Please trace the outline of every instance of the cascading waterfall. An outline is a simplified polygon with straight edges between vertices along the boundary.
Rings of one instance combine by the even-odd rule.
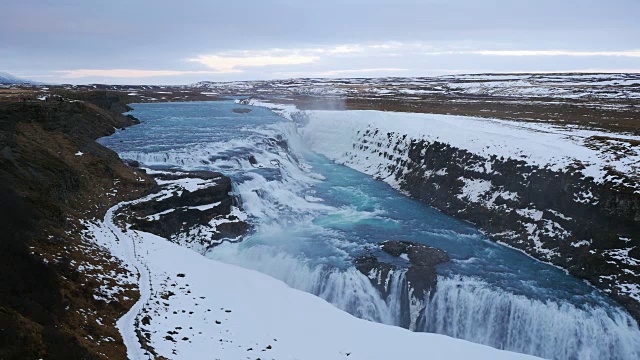
[[[205,254],[210,258],[257,270],[282,280],[290,286],[316,295],[360,318],[392,325],[407,323],[409,294],[403,271],[395,271],[389,279],[387,295],[384,299],[368,278],[350,265],[353,258],[380,241],[408,236],[406,231],[420,233],[419,240],[447,230],[450,234],[440,244],[452,246],[447,250],[455,259],[457,250],[461,259],[480,258],[488,254],[485,250],[489,247],[479,235],[458,234],[450,218],[418,207],[392,190],[377,183],[364,190],[363,184],[373,179],[319,158],[313,166],[325,168],[326,180],[305,164],[306,150],[293,123],[284,123],[274,115],[258,109],[249,116],[268,119],[270,123],[258,123],[250,127],[230,127],[229,122],[198,121],[188,126],[212,126],[206,130],[218,137],[216,141],[193,144],[190,139],[177,137],[170,149],[139,151],[140,143],[157,146],[145,126],[159,133],[172,131],[150,121],[109,138],[122,157],[137,160],[146,165],[172,166],[182,168],[204,168],[223,172],[234,179],[234,191],[240,195],[243,207],[255,221],[255,232],[240,243],[224,243]],[[417,330],[444,334],[500,348],[556,359],[640,359],[640,332],[636,323],[627,313],[617,307],[598,301],[592,306],[571,302],[572,297],[551,297],[546,294],[555,291],[552,286],[540,291],[537,298],[514,294],[493,283],[467,275],[472,264],[459,261],[456,266],[439,276],[437,288],[424,300],[425,308],[417,323]],[[193,113],[219,111],[227,115],[236,104],[217,102],[212,104],[188,104],[177,106],[171,122],[187,107]],[[421,211],[395,221],[395,227],[384,227],[387,208],[393,206],[392,201],[398,201],[396,212]],[[520,282],[536,282],[535,276],[525,277],[527,269],[509,274],[520,278],[505,278],[514,287]],[[497,258],[522,255],[496,247]],[[571,289],[585,284],[562,274],[561,280],[571,284]],[[144,110],[149,104],[135,105],[137,117],[146,120]],[[135,147],[126,148],[128,136],[137,141]],[[576,290],[581,298],[592,296],[585,290]],[[436,225],[421,229],[415,227],[431,221]],[[358,194],[344,194],[347,189],[356,189]],[[287,139],[287,145],[282,145],[278,137]],[[510,266],[505,262],[495,272]],[[184,133],[193,132],[194,128],[185,128]],[[258,166],[248,160],[253,155]],[[522,262],[534,262],[523,257]],[[153,104],[155,112],[160,104]]]
[[[258,161],[264,161],[269,162],[270,157],[264,157],[273,146],[272,142],[269,138],[254,135],[244,139],[232,139],[216,143],[196,144],[187,148],[178,148],[161,151],[152,152],[138,151],[124,151],[119,153],[120,157],[126,159],[135,160],[147,166],[170,166],[179,167],[185,169],[192,169],[205,167],[209,167],[221,169],[227,168],[229,169],[248,170],[253,168],[246,155],[249,154],[256,156]]]
[[[403,273],[398,271],[390,281],[390,295],[387,300],[383,299],[367,277],[354,268],[340,269],[320,264],[314,264],[309,260],[300,259],[266,246],[261,245],[243,249],[243,244],[224,244],[208,254],[210,258],[223,261],[259,271],[281,280],[291,287],[319,296],[339,308],[363,319],[393,325],[400,325],[400,298],[402,294]]]
[[[489,345],[494,347],[556,359],[640,359],[640,333],[634,320],[627,314],[617,309],[587,308],[581,309],[569,303],[543,302],[512,294],[501,290],[493,289],[483,282],[475,279],[457,276],[453,278],[440,277],[437,289],[431,299],[426,299],[425,317],[419,330],[438,333]]]
[[[526,353],[552,359],[636,359],[640,357],[640,332],[636,323],[629,315],[618,309],[589,308],[582,309],[568,303],[546,302],[531,299],[494,288],[482,281],[467,277],[457,276],[452,278],[439,276],[437,287],[431,297],[426,296],[424,313],[418,320],[417,331],[433,332],[488,345],[502,349]],[[311,265],[310,261],[296,258],[263,245],[242,249],[242,244],[225,244],[223,248],[209,254],[213,258],[251,268],[282,280],[290,286],[317,295],[343,310],[363,319],[399,326],[403,318],[409,316],[406,302],[409,297],[403,272],[397,271],[388,281],[389,295],[385,300],[372,285],[368,278],[354,268],[339,269],[321,265]]]

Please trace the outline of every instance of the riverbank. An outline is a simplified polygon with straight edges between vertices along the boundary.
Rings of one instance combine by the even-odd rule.
[[[59,101],[3,102],[0,109],[2,137],[2,227],[5,234],[2,243],[2,294],[0,301],[2,326],[0,354],[1,358],[98,359],[148,358],[148,354],[161,358],[198,358],[214,352],[232,360],[248,354],[326,359],[361,358],[391,358],[398,354],[416,354],[424,351],[424,343],[431,344],[429,351],[445,358],[478,355],[482,358],[531,358],[441,336],[426,334],[416,337],[407,331],[358,320],[311,295],[299,292],[265,275],[210,260],[191,250],[149,233],[128,229],[113,217],[122,204],[144,197],[160,200],[151,208],[125,208],[128,220],[140,219],[150,221],[149,230],[178,235],[181,227],[170,228],[154,225],[155,217],[146,215],[164,204],[171,209],[161,209],[169,216],[177,216],[175,224],[185,218],[193,225],[212,217],[218,228],[208,228],[211,242],[243,230],[240,213],[223,211],[222,206],[232,208],[231,198],[219,200],[216,194],[229,194],[229,180],[219,189],[202,183],[225,179],[221,174],[154,174],[161,184],[133,164],[126,164],[112,151],[93,141],[138,123],[137,119],[119,114],[129,108],[115,94],[92,92]],[[337,336],[336,328],[350,329],[357,337]],[[381,339],[373,347],[362,334]],[[406,345],[400,348],[385,346],[383,340]],[[303,324],[324,324],[300,332]],[[215,277],[212,284],[210,274],[225,274]],[[201,183],[202,192],[192,187]]]
[[[223,172],[233,179],[235,193],[241,196],[241,206],[254,220],[254,230],[238,243],[225,242],[205,252],[209,258],[262,272],[283,281],[289,286],[319,296],[340,309],[367,320],[447,335],[500,348],[549,358],[570,359],[577,354],[590,354],[601,359],[635,359],[640,350],[637,346],[640,336],[636,323],[626,311],[584,282],[553,267],[534,260],[518,252],[491,242],[470,226],[405,195],[371,176],[334,162],[315,152],[321,142],[329,148],[344,145],[339,136],[325,137],[323,131],[349,134],[338,126],[322,127],[320,123],[298,124],[284,119],[266,108],[254,108],[251,113],[239,114],[232,109],[249,106],[225,102],[135,104],[132,113],[143,121],[141,125],[100,140],[123,157],[158,169],[205,170]],[[434,290],[408,279],[413,255],[395,256],[379,249],[388,240],[410,241],[447,251],[450,261],[436,266],[437,282]],[[362,255],[372,255],[399,271],[380,264],[358,262]],[[318,125],[319,129],[307,131],[310,125]],[[196,242],[193,250],[202,251]],[[430,291],[429,298],[419,295]]]
[[[115,162],[107,166],[104,171],[112,171],[111,173],[103,174],[100,169],[94,173],[89,174],[82,172],[80,174],[80,184],[77,190],[73,181],[64,180],[65,185],[62,186],[62,190],[54,186],[54,193],[61,197],[63,206],[69,206],[69,210],[65,207],[59,212],[66,211],[77,211],[77,209],[83,209],[87,208],[87,212],[80,215],[76,220],[87,220],[90,222],[80,222],[79,228],[80,232],[75,228],[61,236],[60,239],[73,238],[77,237],[79,232],[85,237],[79,249],[85,249],[87,245],[93,242],[105,233],[117,233],[114,228],[104,225],[108,223],[108,219],[103,219],[101,216],[107,211],[108,207],[113,205],[120,201],[126,201],[138,197],[151,191],[156,191],[160,189],[155,185],[156,181],[147,176],[145,172],[135,167],[128,166],[124,166],[124,173],[139,175],[131,185],[128,181],[123,181],[120,171],[121,162],[117,159],[118,166]],[[117,122],[108,122],[113,120],[100,119],[100,121],[109,125],[101,127],[102,130],[96,132],[89,130],[93,125],[77,127],[77,123],[82,124],[86,121],[81,119],[83,115],[89,116],[91,111],[88,111],[85,115],[84,110],[80,111],[81,117],[76,116],[76,110],[71,111],[65,108],[57,108],[55,105],[49,108],[54,110],[46,110],[36,117],[45,119],[40,121],[43,125],[44,131],[50,131],[56,134],[60,133],[65,134],[76,139],[88,147],[82,147],[77,145],[65,147],[62,151],[51,144],[46,144],[45,156],[49,156],[56,153],[60,156],[65,157],[64,162],[70,161],[68,163],[71,169],[75,169],[79,165],[73,160],[86,159],[85,155],[96,156],[90,145],[86,145],[93,141],[84,142],[82,139],[93,139],[98,136],[106,135],[113,131],[113,127],[120,128],[127,126],[126,124],[121,125]],[[207,211],[216,209],[209,215],[218,216],[217,204],[219,201],[210,202],[204,202],[195,204],[167,203],[168,208],[155,208],[151,210],[138,209],[137,218],[145,222],[136,225],[139,227],[149,226],[146,230],[156,232],[178,242],[185,240],[181,245],[187,246],[193,248],[201,252],[209,246],[219,240],[219,235],[209,231],[211,228],[205,228],[204,232],[209,235],[208,239],[212,241],[199,244],[195,244],[187,241],[187,238],[181,239],[177,235],[181,234],[180,226],[174,227],[168,229],[161,226],[165,221],[158,221],[166,216],[170,223],[174,225],[179,225],[182,218],[182,213],[194,213],[199,215],[201,210]],[[112,293],[121,300],[121,304],[128,306],[134,302],[137,295],[133,294],[130,290],[135,291],[136,283],[140,285],[140,281],[148,279],[152,282],[153,275],[146,277],[141,275],[140,280],[136,281],[134,276],[144,267],[146,268],[148,263],[156,260],[145,259],[144,263],[140,262],[141,258],[137,258],[137,262],[133,261],[125,256],[122,251],[118,252],[118,247],[111,246],[111,252],[114,254],[121,254],[121,262],[113,258],[109,255],[93,256],[96,258],[103,258],[110,259],[109,262],[116,263],[121,270],[116,271],[126,275],[116,275],[117,284],[110,284],[112,273],[99,278],[99,281],[105,281],[110,283],[108,287],[101,287],[96,290],[91,288],[92,285],[86,286],[87,291],[101,307],[103,303],[107,304],[107,308],[114,306],[118,306],[115,302],[109,301]],[[127,325],[129,329],[134,329],[135,338],[145,344],[146,351],[163,352],[168,354],[172,354],[174,350],[179,350],[184,354],[194,355],[194,353],[190,353],[185,348],[192,337],[196,337],[200,338],[199,335],[194,333],[184,337],[188,338],[183,345],[172,345],[173,341],[167,338],[168,337],[178,342],[176,338],[177,334],[173,334],[173,332],[181,333],[172,322],[163,323],[161,318],[146,319],[143,315],[142,317],[137,316],[138,311],[144,307],[137,307],[128,312],[126,318],[120,318],[122,323]],[[124,347],[118,338],[116,333],[116,337],[108,336],[103,336],[100,340],[96,341],[94,347],[86,351],[94,351],[98,354],[102,354],[106,351],[119,351],[121,355]],[[110,329],[109,331],[113,332],[115,328],[115,323],[112,319],[113,315],[103,316],[104,310],[95,311],[91,309],[87,310],[82,309],[81,313],[87,311],[90,315],[86,316],[85,322],[90,322],[95,320],[96,324],[105,324],[105,318],[108,325],[105,327]],[[185,302],[189,299],[184,299],[179,302],[170,306],[166,305],[163,309],[149,308],[156,312],[177,315],[173,312],[185,314],[189,312],[191,307],[196,305]],[[158,278],[154,289],[164,287],[165,290],[160,298],[155,299],[161,304],[172,304],[168,300],[173,298],[177,294],[169,295],[176,292],[175,287],[181,287],[181,285],[174,281],[173,283],[163,285]],[[135,241],[139,243],[141,239],[149,243],[153,243],[148,234],[135,231],[126,228],[125,224],[121,223],[117,226],[124,235],[122,235],[123,239]],[[100,264],[96,265],[89,261],[87,266],[81,262],[85,259],[70,258],[70,267],[75,269],[80,273],[84,272],[87,268],[103,270],[105,268],[109,270],[111,265]],[[243,157],[239,160],[249,167],[261,168],[266,164],[272,164],[267,167],[286,165],[284,161],[274,163],[268,159],[258,156],[256,160],[254,156],[253,161],[249,158]],[[70,104],[81,104],[82,106],[88,106],[88,109],[98,111],[97,114],[100,115],[100,111],[95,109],[102,109],[101,105],[110,111],[114,109],[122,109],[121,105],[108,101],[104,102],[99,99],[98,105],[91,103],[89,104],[85,101],[78,101],[70,102]],[[99,186],[92,188],[89,184],[95,183],[100,184],[101,179],[95,179],[94,176],[102,177],[113,180],[108,184],[113,186],[107,189],[100,188]],[[59,109],[64,109],[63,114],[72,114],[68,117],[75,122],[55,121],[50,121],[57,118],[55,114],[59,112]],[[279,147],[286,146],[286,142],[283,143],[282,139],[277,137],[267,141],[267,146],[272,147]],[[167,267],[166,263],[162,265],[156,264],[159,272],[163,272],[167,275],[163,279],[171,278],[171,271],[175,271]],[[84,339],[80,344],[84,347],[84,342],[88,342],[96,337],[94,333],[85,335],[81,333],[72,335]],[[77,203],[72,200],[75,197],[67,195],[67,192],[73,193],[76,191],[85,194],[80,197],[82,203]],[[193,297],[198,298],[193,290],[184,285],[185,291],[184,297]],[[126,339],[128,342],[128,348],[137,346],[137,341],[127,334]],[[158,245],[158,248],[144,248],[141,252],[136,251],[141,257],[144,250],[151,251],[165,251],[157,249],[161,248],[164,249],[165,245]],[[202,288],[197,291],[212,296],[216,295],[209,290],[204,289],[205,281],[200,284]],[[102,189],[106,191],[103,199],[95,204],[91,200],[93,196],[100,198]],[[156,326],[161,328],[167,333],[162,337],[158,338],[159,333],[152,333],[157,330]],[[204,338],[197,341],[201,345],[200,349],[209,346]],[[283,354],[304,354],[295,352],[293,348],[287,348]],[[165,178],[161,181],[176,180],[172,174],[165,174]],[[232,278],[238,281],[243,281],[245,275],[239,275]],[[57,265],[61,262],[57,258],[53,258],[53,262],[62,269],[64,265]],[[190,215],[186,218],[193,219],[197,222],[200,221],[200,216],[194,217]],[[39,254],[48,254],[54,250],[45,250],[37,252]],[[43,105],[36,103],[29,103],[24,105],[33,107]],[[124,121],[136,122],[131,118],[123,119],[117,117],[113,119],[122,119],[120,120]],[[24,138],[19,145],[14,145],[14,149],[24,146]],[[219,350],[229,354],[238,355],[230,350]],[[41,192],[44,194],[45,189],[39,187],[36,192]],[[193,238],[197,238],[203,232],[199,230],[198,234],[194,234]],[[142,299],[147,301],[151,298],[143,294]],[[92,157],[88,163],[95,164],[96,160]],[[104,248],[106,244],[95,248],[97,248],[104,252]],[[298,339],[293,335],[282,335],[285,336],[290,336],[297,341],[303,341]],[[265,276],[265,283],[274,280]],[[114,242],[117,246],[125,240],[115,241]],[[126,308],[119,310],[121,315],[126,312]],[[286,296],[287,291],[283,291],[279,296]],[[174,188],[172,192],[178,192],[183,191]],[[174,277],[181,278],[180,273],[177,273]],[[226,268],[215,269],[219,270],[230,271]],[[114,173],[118,174],[118,176],[109,178]],[[252,314],[258,319],[260,319],[260,315]],[[243,341],[249,341],[248,338],[242,337]],[[181,323],[176,325],[184,329]],[[70,140],[74,145],[77,140]],[[132,328],[131,324],[131,320],[135,321]],[[53,196],[48,192],[45,196]],[[212,220],[207,218],[205,222],[209,222]],[[123,330],[124,325],[118,327]],[[358,348],[356,349],[360,351],[367,352]],[[197,159],[190,159],[194,161],[200,161]],[[81,182],[85,180],[89,181],[87,183]],[[88,329],[93,327],[85,325]],[[206,134],[202,134],[204,137],[209,136]],[[85,280],[80,280],[81,284],[87,285],[81,282]],[[234,298],[234,301],[242,301]],[[211,174],[210,179],[215,177]],[[242,327],[247,326],[244,322]],[[95,126],[102,126],[98,124],[97,122]],[[259,307],[260,309],[260,305],[251,305]],[[18,179],[18,176],[11,175]],[[152,224],[145,224],[150,221]],[[214,303],[217,306],[222,304]],[[376,338],[382,335],[375,335]],[[263,350],[270,350],[265,347]],[[141,291],[145,294],[145,289]],[[139,300],[136,304],[141,304]],[[174,326],[170,330],[169,326]],[[118,223],[116,220],[114,226]],[[135,189],[135,193],[131,189]],[[179,208],[180,212],[176,212]],[[80,275],[79,279],[83,279]],[[148,295],[150,291],[146,291]],[[101,161],[96,162],[101,164]],[[26,191],[29,191],[28,186]],[[217,320],[222,322],[222,320],[216,319]],[[328,357],[331,354],[327,353]],[[13,173],[20,173],[18,171]],[[258,291],[260,289],[253,289]],[[295,291],[290,289],[288,291]],[[201,250],[198,250],[199,246]],[[207,261],[211,260],[203,259]],[[84,109],[85,107],[79,108]],[[263,170],[268,171],[268,169]],[[215,321],[214,319],[209,319]]]

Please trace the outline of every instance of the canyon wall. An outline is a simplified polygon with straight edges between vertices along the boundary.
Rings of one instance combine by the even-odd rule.
[[[572,275],[585,279],[621,303],[638,319],[640,314],[640,192],[637,187],[637,142],[630,138],[612,138],[589,132],[559,133],[554,128],[530,127],[520,128],[517,123],[486,120],[472,121],[464,118],[441,115],[386,113],[374,111],[313,111],[292,116],[303,125],[301,131],[312,149],[334,160],[382,180],[411,196],[421,200],[448,214],[475,224],[491,239],[520,250],[535,258],[564,268]]]

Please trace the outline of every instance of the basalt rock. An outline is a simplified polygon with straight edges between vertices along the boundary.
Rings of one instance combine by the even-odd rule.
[[[140,167],[140,163],[138,161],[134,160],[127,159],[123,159],[123,162],[127,165],[134,168],[138,168]]]
[[[418,319],[423,314],[425,297],[433,293],[437,284],[436,265],[450,261],[448,255],[442,250],[424,245],[406,241],[386,241],[381,244],[380,249],[385,253],[399,259],[394,262],[386,261],[383,257],[370,254],[364,255],[355,259],[354,264],[359,271],[368,277],[371,283],[380,293],[385,301],[394,292],[398,292],[400,304],[400,326],[414,330]]]
[[[232,188],[230,179],[218,172],[204,171],[166,171],[154,175],[156,179],[168,182],[162,190],[160,199],[152,199],[130,205],[128,209],[128,221],[134,229],[152,233],[157,235],[201,251],[211,246],[215,246],[221,239],[235,239],[245,234],[249,228],[249,224],[231,212],[236,199],[231,194]],[[197,181],[201,186],[196,189],[190,190],[180,187],[180,180]]]
[[[192,191],[185,190],[181,191],[175,191],[172,195],[161,200],[142,202],[130,206],[130,209],[138,216],[144,217],[173,209],[179,209],[187,207],[200,206],[220,202],[220,209],[226,209],[215,213],[222,214],[226,211],[226,216],[233,201],[229,193],[232,191],[230,179],[220,173],[214,172],[199,171],[197,172],[183,172],[171,174],[162,174],[154,175],[154,178],[161,180],[175,180],[193,178],[212,181],[212,185]]]
[[[450,261],[448,255],[442,250],[424,245],[405,241],[387,241],[381,244],[382,250],[395,257],[399,257],[403,254],[407,254],[410,265],[405,275],[410,287],[414,288],[414,293],[418,296],[430,293],[432,289],[435,289],[437,282],[436,265]]]
[[[434,266],[449,261],[449,258],[445,251],[425,245],[415,243],[407,241],[386,241],[381,244],[381,249],[392,256],[399,257],[403,254],[408,254],[409,262],[413,265],[420,266]]]
[[[391,272],[397,269],[397,266],[382,262],[375,255],[364,255],[354,259],[354,266],[363,274],[369,277],[373,286],[382,294],[383,298],[389,297],[389,289],[386,285],[386,281],[378,281],[378,279],[388,279]]]

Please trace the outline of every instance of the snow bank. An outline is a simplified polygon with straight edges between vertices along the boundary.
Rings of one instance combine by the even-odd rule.
[[[149,338],[148,343],[158,355],[171,359],[197,359],[207,357],[219,359],[341,359],[414,359],[422,357],[433,359],[534,359],[530,356],[507,352],[437,334],[415,333],[401,328],[360,320],[336,308],[318,297],[290,288],[282,282],[261,273],[212,260],[157,236],[137,231],[119,229],[111,222],[115,207],[109,211],[105,220],[92,228],[98,242],[141,272],[141,299],[118,324],[127,345],[130,359],[143,358],[144,352],[137,343],[136,329]]]
[[[250,99],[246,100],[236,100],[236,103],[241,103],[245,105],[264,107],[269,109],[281,116],[289,120],[293,120],[292,119],[291,115],[297,112],[297,109],[295,105],[287,104],[281,104],[273,103],[256,99]]]
[[[591,136],[607,137],[612,134],[595,131],[574,129],[544,124],[526,123],[504,120],[445,115],[372,111],[306,111],[310,123],[302,130],[313,149],[334,160],[347,162],[358,170],[369,169],[379,164],[367,163],[367,157],[354,157],[350,155],[358,151],[352,147],[358,142],[358,134],[370,130],[375,134],[370,138],[381,150],[394,151],[387,148],[389,132],[400,136],[407,135],[404,142],[408,146],[414,140],[439,141],[489,159],[493,156],[499,158],[521,160],[528,164],[561,172],[580,162],[585,168],[581,171],[586,176],[593,177],[596,182],[610,181],[608,167],[624,174],[638,174],[640,170],[640,147],[628,144],[627,156],[621,157],[619,151],[610,151],[605,144],[597,148],[588,142]],[[640,137],[616,135],[616,137],[640,141]],[[394,155],[401,155],[402,151],[396,150]]]

